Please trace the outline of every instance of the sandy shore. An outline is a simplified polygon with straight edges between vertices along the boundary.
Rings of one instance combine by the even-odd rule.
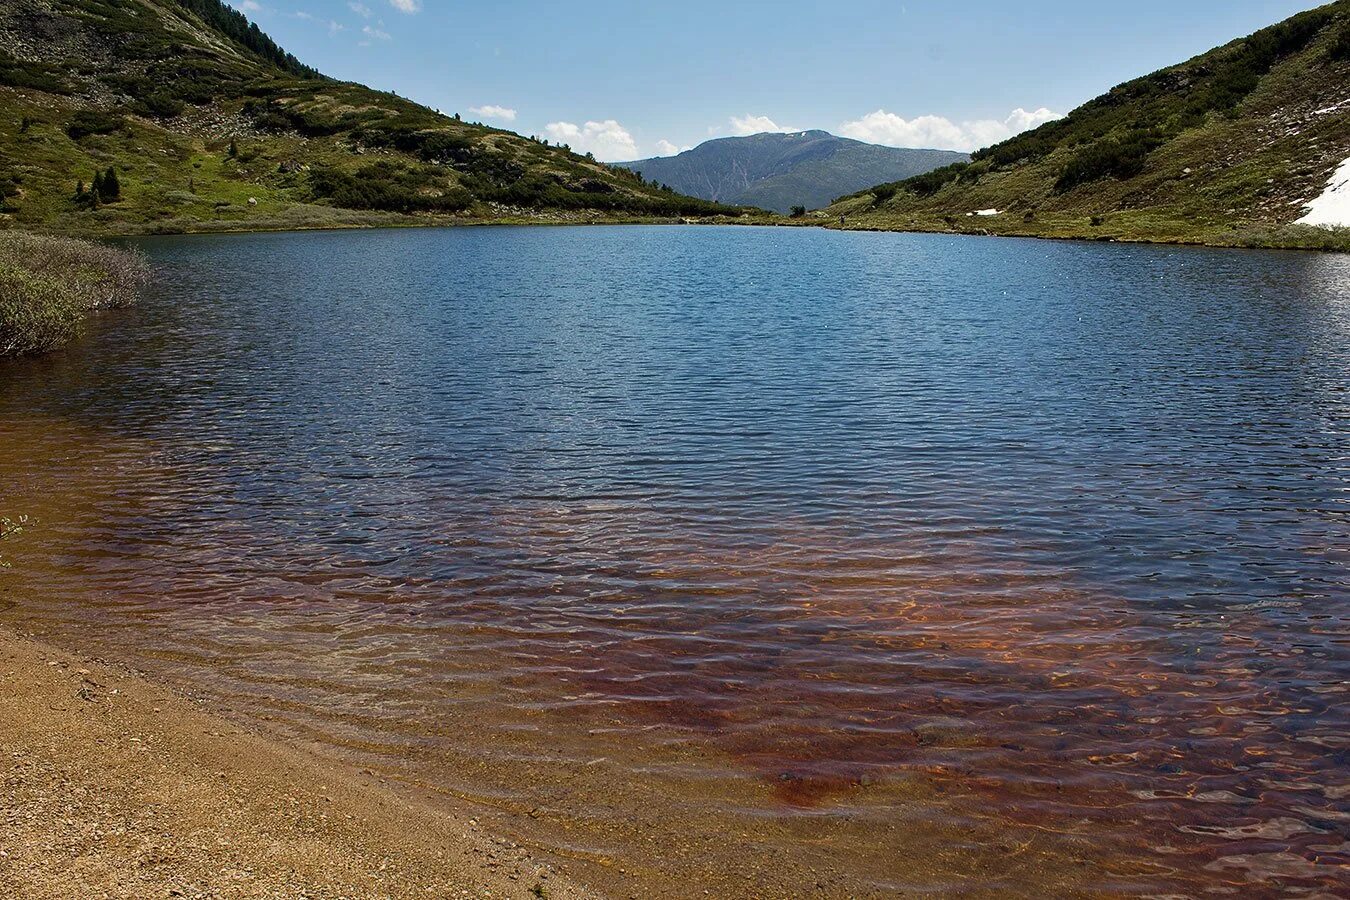
[[[89,661],[0,630],[0,897],[51,898],[222,898],[595,897],[522,847],[488,833],[472,818],[432,806],[380,782],[374,774],[351,771],[197,709],[193,703],[118,668]]]

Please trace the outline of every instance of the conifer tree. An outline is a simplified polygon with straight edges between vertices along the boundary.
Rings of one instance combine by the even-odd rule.
[[[114,168],[110,166],[106,171],[103,177],[102,186],[99,191],[100,199],[106,202],[114,202],[120,198],[120,184]]]

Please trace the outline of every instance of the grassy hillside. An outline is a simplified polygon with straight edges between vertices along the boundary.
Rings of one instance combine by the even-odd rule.
[[[170,231],[395,223],[429,218],[558,221],[735,214],[734,210],[667,191],[562,148],[444,115],[388,93],[325,78],[287,54],[241,15],[215,0],[0,0],[0,225],[87,232]],[[112,167],[119,191],[90,191],[89,184]]]
[[[774,133],[711,140],[675,156],[626,162],[619,165],[642,173],[648,180],[670,185],[678,191],[697,197],[788,213],[795,205],[813,209],[825,206],[838,196],[887,180],[907,177],[970,158],[965,154],[949,151],[896,148],[868,144],[816,130],[784,134]]]
[[[830,222],[846,215],[849,227],[960,231],[1045,236],[1323,247],[1350,247],[1350,236],[1290,224],[1302,216],[1306,202],[1322,192],[1332,171],[1350,155],[1350,0],[1343,0],[1297,16],[1181,64],[1123,84],[1073,111],[1068,117],[973,154],[973,161],[844,197],[828,209]]]

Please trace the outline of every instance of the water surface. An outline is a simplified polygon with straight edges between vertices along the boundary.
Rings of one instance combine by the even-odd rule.
[[[849,895],[917,890],[1003,894],[1310,894],[1349,891],[1350,717],[1346,710],[1350,436],[1350,261],[1347,257],[784,229],[626,228],[432,230],[146,239],[162,278],[138,310],[108,315],[69,353],[0,366],[0,512],[39,520],[4,548],[0,620],[129,660],[364,765],[490,808],[501,826],[575,861],[596,882],[680,892]]]

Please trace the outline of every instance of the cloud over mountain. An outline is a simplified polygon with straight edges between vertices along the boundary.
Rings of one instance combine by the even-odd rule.
[[[910,119],[879,109],[856,120],[844,123],[839,129],[841,134],[871,143],[900,147],[929,147],[969,152],[1002,141],[1012,136],[1063,116],[1042,106],[1032,112],[1018,107],[1004,119],[967,120],[958,123],[941,116],[925,115]]]

